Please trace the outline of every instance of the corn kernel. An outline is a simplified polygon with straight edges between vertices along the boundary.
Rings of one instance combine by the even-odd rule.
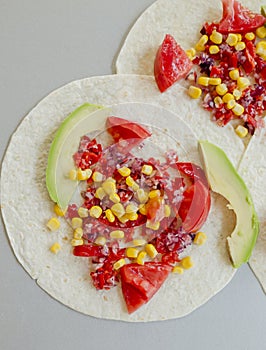
[[[237,86],[239,89],[243,89],[247,88],[250,84],[250,80],[247,78],[243,77],[239,77],[237,80]]]
[[[226,93],[222,98],[222,99],[224,103],[228,103],[230,100],[234,100],[234,96],[230,93]]]
[[[134,179],[130,176],[127,176],[126,179],[126,184],[130,187],[132,187],[135,183]]]
[[[256,45],[256,54],[257,54],[265,60],[266,60],[266,41],[263,40],[263,41],[258,42]]]
[[[239,71],[237,68],[232,70],[229,72],[229,77],[233,80],[237,80],[239,77]]]
[[[146,175],[151,175],[153,171],[153,167],[150,165],[144,164],[142,167],[142,168],[141,172]]]
[[[119,203],[120,202],[120,198],[118,194],[116,193],[112,193],[109,197],[110,200],[114,203]]]
[[[209,53],[212,54],[217,54],[220,50],[218,46],[216,45],[211,45],[209,48]]]
[[[178,266],[174,266],[172,270],[173,273],[182,274],[184,273],[184,269],[182,267]]]
[[[215,107],[218,108],[223,104],[223,101],[221,97],[220,96],[216,96],[214,99]]]
[[[78,209],[78,214],[81,218],[85,218],[89,216],[89,210],[87,208],[81,207]]]
[[[83,221],[80,217],[73,217],[71,221],[73,229],[79,228],[82,227]]]
[[[145,250],[149,256],[153,259],[158,255],[158,253],[154,245],[152,244],[148,244],[145,246]]]
[[[102,187],[106,194],[107,193],[108,195],[112,195],[111,194],[116,192],[116,184],[114,182],[107,180],[103,182]]]
[[[133,245],[136,246],[142,246],[146,244],[146,240],[142,239],[134,239],[133,241]]]
[[[135,258],[133,259],[137,258],[138,254],[139,253],[137,249],[132,247],[130,247],[126,249],[126,256],[129,258]]]
[[[196,53],[196,50],[193,48],[186,50],[186,53],[190,60],[191,60],[195,57]]]
[[[223,40],[223,35],[215,30],[214,29],[211,35],[210,34],[210,39],[213,43],[217,44],[221,44]]]
[[[230,46],[235,46],[237,44],[238,40],[238,36],[237,34],[229,33],[228,37],[227,35],[226,43]]]
[[[132,187],[131,185],[131,187],[133,191],[137,191],[139,189],[139,185],[135,182],[133,185]]]
[[[126,264],[125,258],[124,260],[123,258],[119,260],[114,263],[113,267],[115,270],[119,270],[120,268]]]
[[[246,137],[248,133],[248,129],[241,125],[238,125],[235,130],[236,134],[241,138],[242,138]]]
[[[151,229],[154,230],[158,230],[160,227],[160,222],[153,222],[149,220],[147,220],[146,225],[146,227]]]
[[[246,39],[251,41],[255,39],[255,34],[252,32],[248,32],[250,33],[246,33],[245,36]]]
[[[54,209],[55,214],[58,216],[64,216],[65,214],[65,210],[63,210],[57,205],[59,204],[55,204]]]
[[[120,230],[115,230],[111,232],[110,233],[110,237],[114,239],[120,239],[124,238],[124,231]]]
[[[117,219],[119,220],[119,221],[124,224],[125,223],[129,221],[128,216],[127,218],[127,214],[125,214]]]
[[[202,90],[199,88],[191,85],[188,90],[188,94],[191,98],[196,99],[198,99],[202,94]]]
[[[236,103],[237,102],[233,99],[232,99],[228,101],[227,105],[226,105],[228,109],[231,109],[235,107]]]
[[[188,256],[184,258],[181,261],[181,263],[182,267],[186,269],[190,269],[194,265],[192,260],[190,256]]]
[[[222,81],[221,82],[221,78],[209,78],[209,85],[220,85]]]
[[[101,216],[102,212],[102,208],[99,206],[92,206],[89,211],[91,217],[98,218]]]
[[[126,214],[126,218],[127,218],[131,221],[136,221],[138,218],[138,214],[133,212],[129,213]]]
[[[245,49],[246,48],[246,44],[243,42],[242,41],[238,42],[235,46],[235,48],[237,51],[241,51]]]
[[[238,38],[238,42],[241,42],[242,40],[242,36],[239,32],[238,34],[236,34]]]
[[[120,218],[125,214],[125,210],[122,204],[121,203],[118,203],[114,204],[111,208],[111,209],[113,213],[116,217]]]
[[[147,209],[145,204],[140,204],[139,207],[139,212],[143,215],[147,215]]]
[[[130,175],[131,171],[128,167],[123,167],[119,169],[118,170],[119,174],[124,177],[126,177]]]
[[[54,254],[56,254],[60,251],[58,250],[61,250],[61,245],[57,242],[55,243],[50,247],[50,251]]]
[[[60,221],[56,218],[54,218],[56,217],[52,218],[48,221],[47,226],[48,227],[50,231],[55,231],[59,229],[60,225]]]
[[[216,86],[216,92],[219,93],[217,94],[222,96],[224,95],[228,92],[228,88],[227,88],[226,84],[222,83],[223,84],[220,84]]]
[[[193,242],[198,245],[203,245],[205,242],[207,238],[206,234],[203,232],[198,232],[195,237]]]
[[[106,196],[106,194],[103,188],[102,187],[98,187],[95,193],[95,197],[101,200]]]
[[[115,221],[115,217],[112,212],[111,209],[107,209],[105,212],[106,217],[108,221],[112,223],[113,222]]]
[[[171,213],[171,209],[169,205],[165,205],[164,208],[164,215],[166,218],[170,217]]]
[[[143,204],[144,203],[146,203],[148,201],[149,197],[148,193],[146,192],[142,189],[138,189],[136,193],[138,201]]]
[[[81,239],[83,235],[83,230],[80,226],[78,229],[77,227],[74,231],[73,236],[75,239]]]
[[[126,207],[125,211],[127,212],[125,213],[136,213],[138,210],[139,209],[138,206],[137,206],[133,204],[128,204]]]
[[[242,94],[242,92],[240,90],[236,89],[234,89],[233,94],[236,100],[239,100],[241,98]]]
[[[139,265],[144,265],[144,261],[147,254],[146,251],[140,251],[138,255],[136,261]]]
[[[92,170],[90,169],[83,170],[79,168],[77,172],[77,180],[81,181],[88,180],[90,177],[92,173]]]
[[[199,40],[195,47],[197,51],[204,51],[206,43],[208,42],[208,37],[207,35],[203,35]]]
[[[84,244],[84,243],[83,239],[72,239],[71,241],[71,245],[74,246],[80,246]]]
[[[262,27],[260,27],[256,29],[256,33],[257,37],[261,38],[259,39],[264,39],[266,36],[266,29],[263,25]]]
[[[69,172],[69,179],[74,181],[77,180],[77,173],[76,169],[71,169]]]
[[[103,174],[99,173],[101,172],[95,171],[92,176],[93,181],[96,182],[102,182],[104,177]]]
[[[237,103],[236,104],[232,110],[235,115],[237,116],[241,116],[244,112],[244,107],[241,105]]]
[[[99,236],[95,239],[94,243],[97,245],[104,246],[106,243],[106,238],[103,236]]]
[[[149,192],[149,198],[152,198],[150,199],[155,198],[156,198],[160,197],[161,193],[160,190],[153,190]]]
[[[204,86],[208,86],[209,84],[209,79],[210,79],[209,77],[201,76],[197,79],[197,83],[200,85]]]

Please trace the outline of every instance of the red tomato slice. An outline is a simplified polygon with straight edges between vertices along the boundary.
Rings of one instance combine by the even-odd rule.
[[[192,67],[192,63],[184,51],[171,35],[167,34],[165,37],[163,42],[159,48],[156,55],[154,66],[154,74],[156,82],[160,91],[163,92],[177,81],[186,76]]]
[[[131,313],[135,311],[150,300],[153,296],[156,293],[168,276],[171,270],[171,266],[163,263],[150,262],[143,265],[135,264],[134,263],[125,265],[120,269],[122,290],[123,294],[126,304],[128,312]]]
[[[183,194],[184,197],[179,208],[178,213],[182,221],[182,225],[186,232],[195,232],[199,230],[206,220],[210,209],[210,205],[211,201],[209,188],[204,184],[200,181],[197,181],[189,187]]]
[[[234,0],[222,0],[223,10],[223,17],[219,24],[218,31],[224,34],[230,33],[244,33],[248,32],[253,31],[259,27],[263,26],[266,21],[265,17],[259,14],[255,14],[248,9],[242,6],[238,1]]]
[[[183,174],[188,176],[191,181],[194,182],[197,180],[199,180],[203,183],[204,183],[207,188],[208,186],[208,182],[204,172],[202,168],[199,166],[192,163],[186,162],[177,162],[175,165],[179,171]]]

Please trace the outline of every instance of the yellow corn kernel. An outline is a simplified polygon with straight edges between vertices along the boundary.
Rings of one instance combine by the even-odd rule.
[[[142,168],[141,172],[146,175],[151,175],[153,171],[153,167],[150,165],[144,164],[142,167]]]
[[[243,89],[247,88],[250,84],[250,80],[247,78],[243,77],[239,77],[237,80],[237,86],[239,89]]]
[[[220,84],[216,86],[216,92],[219,93],[217,94],[222,96],[224,95],[228,92],[228,88],[227,88],[226,84],[222,83],[223,84]]]
[[[196,50],[193,48],[186,50],[186,53],[190,60],[191,60],[195,57],[196,53]]]
[[[58,250],[61,250],[61,245],[57,242],[55,243],[50,247],[50,251],[54,254],[56,254],[60,251]]]
[[[74,231],[73,236],[75,239],[81,239],[83,235],[83,230],[80,226],[78,229],[77,227]]]
[[[250,33],[246,33],[245,36],[246,39],[251,41],[255,39],[255,34],[252,32],[248,32]]]
[[[72,239],[71,241],[71,245],[74,246],[80,246],[84,244],[84,243],[83,239]]]
[[[237,80],[239,77],[239,69],[236,68],[236,69],[231,70],[229,73],[229,77],[233,80]]]
[[[106,217],[108,221],[112,223],[113,222],[115,221],[115,217],[111,210],[112,209],[107,209],[105,212]]]
[[[126,256],[129,258],[133,259],[137,258],[138,254],[139,253],[137,249],[132,247],[128,247],[126,250]]]
[[[241,138],[242,138],[246,137],[248,133],[248,129],[241,125],[238,125],[235,130],[236,134]]]
[[[99,206],[93,206],[91,207],[89,212],[91,217],[98,218],[101,216],[102,212],[102,208]]]
[[[136,248],[138,246],[142,246],[146,244],[146,240],[142,239],[135,239],[133,240],[133,244]]]
[[[236,34],[238,38],[238,42],[241,42],[242,40],[242,35],[238,33],[239,34]]]
[[[57,205],[59,204],[55,204],[54,209],[55,214],[58,216],[64,216],[65,214],[65,210],[63,210]]]
[[[126,177],[130,175],[131,174],[131,170],[127,167],[123,167],[119,169],[118,170],[119,174],[124,177]]]
[[[203,35],[199,40],[195,47],[197,51],[204,51],[206,43],[208,42],[208,37],[207,35]]]
[[[142,203],[142,204],[147,202],[149,198],[149,197],[148,193],[144,191],[144,190],[140,188],[140,189],[137,190],[136,193],[137,198],[140,203]]]
[[[138,210],[139,209],[138,206],[137,206],[133,204],[128,204],[126,207],[125,211],[127,211],[125,212],[129,214],[133,213],[136,213]]]
[[[206,242],[207,238],[206,234],[203,232],[198,232],[195,237],[193,242],[198,245],[202,245]]]
[[[55,231],[59,229],[60,225],[60,221],[55,217],[53,218],[51,218],[47,223],[47,227],[48,227],[50,231]]]
[[[119,270],[120,268],[126,264],[125,258],[124,260],[123,258],[119,260],[114,263],[113,267],[115,270]]]
[[[237,116],[241,116],[244,112],[244,107],[241,105],[237,103],[236,104],[232,110],[235,115]]]
[[[264,39],[266,36],[266,29],[263,25],[262,27],[260,27],[256,29],[256,33],[257,37],[261,38],[259,39]]]
[[[226,105],[228,109],[231,109],[235,107],[236,103],[237,102],[233,99],[232,99],[228,101],[227,105]]]
[[[213,43],[217,44],[221,44],[223,40],[223,35],[215,30],[214,29],[211,35],[210,34],[210,39]]]
[[[147,220],[146,225],[146,227],[151,229],[154,230],[158,230],[160,227],[160,222],[153,222],[149,220]]]
[[[143,215],[147,215],[147,209],[145,204],[140,204],[139,207],[139,212]]]
[[[221,97],[220,96],[216,96],[214,99],[215,106],[218,108],[219,107],[223,104],[223,101]]]
[[[110,200],[114,203],[119,203],[120,202],[120,198],[118,194],[116,193],[112,193],[109,197]]]
[[[153,190],[149,192],[149,198],[152,198],[150,199],[160,197],[161,193],[160,190]]]
[[[138,255],[136,261],[139,265],[144,265],[144,261],[146,257],[147,254],[146,251],[140,251]]]
[[[127,217],[130,221],[134,221],[138,219],[138,214],[133,212],[129,213],[126,214],[126,219]]]
[[[165,205],[164,208],[164,215],[166,218],[170,217],[171,213],[171,207],[169,205]]]
[[[221,82],[221,78],[209,78],[209,85],[220,85],[222,81]]]
[[[101,200],[106,196],[106,194],[103,188],[102,187],[98,187],[95,193],[95,197]]]
[[[246,48],[246,44],[243,42],[242,41],[238,42],[235,46],[235,48],[237,51],[241,51],[245,49]]]
[[[99,173],[101,172],[95,171],[92,176],[93,181],[96,182],[102,182],[104,177],[103,174]]]
[[[78,213],[81,218],[85,218],[89,216],[89,210],[87,208],[81,207],[78,209]]]
[[[192,260],[190,256],[186,256],[188,257],[184,257],[181,261],[181,266],[185,269],[190,269],[194,265]]]
[[[124,224],[125,223],[129,221],[128,216],[127,218],[127,214],[125,214],[117,219],[119,220],[119,221]]]
[[[184,269],[182,267],[178,266],[174,266],[172,270],[173,273],[182,274],[184,273]]]
[[[266,41],[264,40],[261,41],[256,44],[256,53],[265,60],[266,60]]]
[[[80,217],[73,217],[71,221],[73,229],[79,228],[82,227],[83,221]]]
[[[137,191],[139,189],[139,185],[135,182],[132,187],[131,187],[133,191]]]
[[[230,46],[235,46],[237,44],[238,40],[238,35],[236,34],[231,33],[229,34],[228,35],[226,41],[226,43]]]
[[[199,88],[191,85],[188,90],[188,94],[191,98],[196,99],[198,99],[202,94],[202,90]]]
[[[124,231],[120,230],[115,230],[111,232],[110,233],[110,237],[114,239],[123,239],[124,237]]]
[[[240,90],[236,89],[234,89],[233,94],[236,100],[239,100],[241,98],[242,94],[242,92]]]
[[[132,187],[135,183],[134,179],[130,176],[127,176],[126,179],[126,184],[130,187]]]
[[[111,209],[113,213],[116,217],[120,218],[125,214],[125,210],[122,204],[121,203],[118,203],[114,204],[111,208]]]
[[[149,256],[153,259],[158,255],[158,253],[154,245],[152,244],[148,244],[145,246],[145,250]]]
[[[223,95],[222,99],[224,103],[228,103],[230,100],[234,100],[234,96],[230,93],[225,93],[227,94]]]
[[[111,194],[116,192],[116,184],[112,181],[107,180],[103,182],[102,187],[106,194],[107,193],[108,195],[112,195]]]
[[[74,181],[77,180],[77,170],[75,169],[71,169],[69,172],[69,179]]]
[[[95,239],[94,243],[97,245],[104,246],[106,243],[106,238],[103,236],[99,236]]]
[[[83,170],[79,168],[77,172],[77,180],[81,181],[88,180],[90,177],[92,173],[92,170],[90,169]]]
[[[209,48],[209,53],[212,54],[217,54],[220,50],[218,46],[216,45],[211,45]]]
[[[197,83],[200,85],[204,86],[208,86],[209,84],[209,79],[210,79],[209,77],[201,76],[197,79]]]

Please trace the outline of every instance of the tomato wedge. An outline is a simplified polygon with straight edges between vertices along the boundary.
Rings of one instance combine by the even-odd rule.
[[[122,290],[125,301],[127,307],[128,313],[132,313],[149,301],[158,290],[161,286],[168,276],[171,270],[171,266],[167,264],[154,262],[149,262],[142,265],[136,264],[134,263],[125,265],[120,269]]]
[[[154,64],[154,74],[156,82],[160,91],[163,92],[180,79],[185,77],[189,71],[192,67],[192,63],[185,52],[181,47],[175,40],[171,35],[167,34],[165,37],[163,42],[159,48],[157,52]]]
[[[224,34],[230,33],[245,33],[253,31],[259,27],[263,26],[266,21],[265,17],[259,14],[255,14],[248,9],[242,6],[238,1],[234,0],[222,0],[223,10],[223,15],[222,19],[218,25],[218,31]]]

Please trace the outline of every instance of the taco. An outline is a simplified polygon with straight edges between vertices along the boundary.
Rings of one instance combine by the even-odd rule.
[[[55,91],[42,100],[24,119],[12,137],[3,161],[1,177],[1,200],[3,217],[11,245],[18,260],[38,285],[53,297],[64,304],[85,314],[98,317],[131,321],[151,321],[181,317],[191,312],[212,297],[230,281],[236,271],[231,264],[226,244],[226,238],[234,229],[234,216],[226,206],[226,202],[222,197],[212,193],[212,206],[207,220],[202,228],[209,238],[203,247],[190,246],[195,267],[182,275],[170,274],[169,267],[158,276],[158,283],[161,287],[149,302],[132,314],[128,313],[122,297],[121,288],[112,288],[108,291],[96,291],[90,278],[87,258],[72,255],[72,247],[69,243],[73,236],[73,230],[67,222],[62,219],[59,231],[49,233],[46,227],[47,220],[51,215],[54,205],[50,199],[46,187],[46,169],[49,150],[58,128],[69,114],[84,104],[92,123],[96,123],[105,143],[107,135],[102,133],[102,121],[111,116],[122,118],[140,124],[149,132],[144,135],[154,134],[153,139],[145,150],[143,157],[153,157],[155,149],[166,151],[171,147],[175,149],[184,162],[191,162],[200,165],[197,150],[197,139],[201,137],[213,142],[224,149],[228,148],[228,140],[215,124],[210,123],[208,128],[200,128],[205,114],[205,110],[199,110],[194,114],[192,126],[195,133],[187,126],[193,112],[190,101],[179,85],[162,95],[158,91],[152,77],[128,75],[96,77],[73,82]],[[233,164],[237,166],[243,147],[241,141],[230,145],[230,153]],[[61,251],[55,256],[49,249],[56,241],[60,243]],[[235,133],[231,126],[226,126],[228,135]],[[74,138],[76,152],[80,139]],[[183,103],[176,104],[178,97]],[[56,157],[60,157],[60,152],[55,152]],[[164,107],[171,108],[173,112],[168,111]],[[96,154],[94,144],[92,153]],[[20,169],[18,177],[16,169]],[[57,190],[54,195],[59,196]]]

